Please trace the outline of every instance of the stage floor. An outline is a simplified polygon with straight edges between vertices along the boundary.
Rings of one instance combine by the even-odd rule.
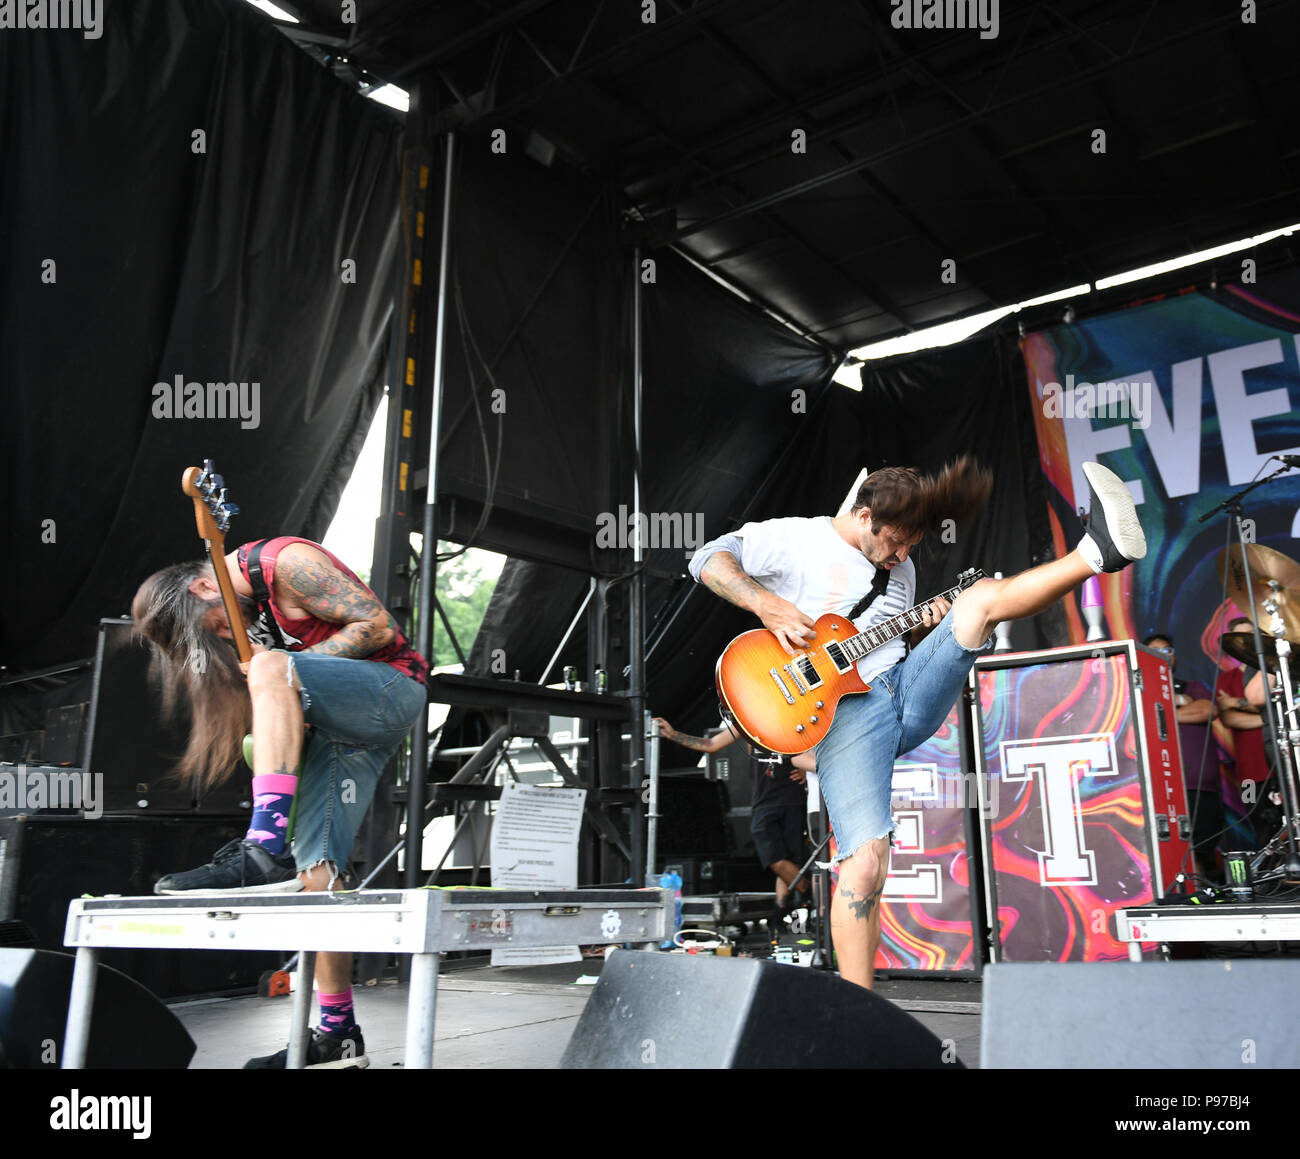
[[[436,1069],[556,1069],[593,986],[575,984],[579,976],[598,977],[604,959],[585,959],[581,963],[531,967],[489,967],[484,959],[464,959],[443,964],[438,991],[434,1063]],[[240,1068],[249,1057],[271,1053],[286,1046],[291,999],[239,997],[182,1001],[169,1005],[198,1045],[190,1069]],[[978,1066],[980,1025],[980,982],[923,978],[880,980],[877,992],[913,1015],[941,1039],[953,1039],[961,1060],[970,1068]],[[387,982],[353,991],[372,1071],[402,1067],[407,994],[405,986]]]

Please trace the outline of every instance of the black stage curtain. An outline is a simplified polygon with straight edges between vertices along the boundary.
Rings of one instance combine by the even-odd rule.
[[[916,557],[919,598],[950,587],[960,571],[972,566],[1009,576],[1054,557],[1032,415],[1024,382],[1024,366],[1014,336],[1002,330],[955,346],[893,360],[874,368],[864,367],[860,435],[868,466],[903,465],[932,473],[961,454],[970,454],[994,474],[994,489],[983,513],[968,527],[959,527],[951,544],[940,535],[928,535]],[[1064,614],[1053,608],[1035,618],[1013,624],[1011,638],[1016,649],[1068,643]]]
[[[591,568],[595,517],[607,504],[606,468],[612,457],[612,407],[617,403],[622,251],[616,202],[605,188],[562,164],[547,168],[526,154],[524,135],[512,129],[496,152],[489,134],[470,130],[457,138],[446,315],[444,389],[440,428],[438,505],[440,537],[521,557]],[[428,414],[434,364],[431,341],[420,357],[414,463],[427,464]],[[441,220],[444,151],[435,152],[430,200]],[[424,276],[429,290],[426,323],[431,334],[437,286],[433,269]],[[438,253],[435,223],[431,261]]]
[[[643,284],[644,413],[642,510],[678,518],[683,534],[700,543],[749,518],[784,513],[788,487],[798,487],[810,469],[795,453],[816,423],[815,414],[830,392],[835,357],[747,304],[672,252],[648,250],[654,281]],[[626,576],[631,566],[631,551],[595,547],[599,508],[592,507],[584,533],[592,561],[587,572],[513,558],[506,566],[468,660],[467,671],[489,675],[496,650],[504,651],[506,670],[536,681],[589,588],[591,575]],[[696,682],[696,652],[669,660],[668,649],[655,646],[666,622],[675,615],[690,550],[685,545],[659,546],[647,552],[650,688],[655,688],[661,666],[687,688]],[[624,526],[620,505],[630,511],[633,428],[630,372],[625,365],[618,381],[608,387],[618,436],[612,482],[604,493],[606,517]],[[553,681],[566,663],[585,670],[588,642],[581,622],[551,672]],[[611,589],[612,634],[626,637],[626,580]],[[729,611],[708,595],[707,619]],[[610,690],[627,687],[623,672],[610,672]],[[575,447],[570,453],[588,457],[587,448]],[[631,269],[625,253],[621,269]]]
[[[381,392],[394,262],[398,249],[399,122],[352,91],[287,42],[255,10],[220,0],[109,0],[102,39],[86,40],[77,31],[7,33],[0,37],[0,212],[7,236],[7,259],[0,270],[0,380],[4,393],[2,476],[8,546],[0,607],[0,661],[24,671],[92,654],[99,617],[125,613],[139,580],[162,565],[202,555],[189,502],[178,489],[182,470],[208,456],[216,461],[242,509],[227,545],[274,533],[324,534]],[[247,418],[155,418],[155,383],[246,383]]]

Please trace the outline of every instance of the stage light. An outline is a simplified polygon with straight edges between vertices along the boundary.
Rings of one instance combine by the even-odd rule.
[[[296,24],[301,22],[297,17],[267,0],[246,0],[253,6],[278,21]]]
[[[1095,283],[1098,289],[1105,289],[1189,266],[1203,263],[1224,255],[1252,248],[1280,237],[1289,236],[1300,227],[1300,222],[1240,240],[1134,270],[1100,279]]]
[[[392,84],[383,84],[363,94],[370,99],[403,112],[409,112],[410,97],[408,92]]]

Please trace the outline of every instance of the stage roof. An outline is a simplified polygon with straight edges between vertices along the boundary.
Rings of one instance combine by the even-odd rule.
[[[1283,0],[1244,6],[1233,0],[1063,0],[962,5],[858,0],[700,0],[696,3],[589,0],[362,0],[356,25],[340,25],[338,0],[297,0],[302,24],[284,31],[339,72],[361,70],[412,90],[428,75],[447,125],[531,135],[555,147],[556,161],[617,186],[665,240],[789,320],[803,333],[841,351],[1291,223],[1300,204],[1300,148],[1293,134],[1300,8]],[[899,22],[945,8],[989,17],[975,28],[899,28]]]

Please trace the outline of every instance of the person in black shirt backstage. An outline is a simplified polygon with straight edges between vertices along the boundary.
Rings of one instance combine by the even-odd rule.
[[[812,753],[791,757],[780,756],[776,762],[759,758],[749,745],[754,773],[751,825],[759,861],[773,872],[778,913],[782,915],[807,902],[807,879],[795,880],[805,856],[806,798],[806,774],[815,767]],[[677,732],[666,719],[655,717],[654,722],[664,738],[689,749],[706,753],[716,753],[728,747],[736,738],[725,725],[706,738]]]

